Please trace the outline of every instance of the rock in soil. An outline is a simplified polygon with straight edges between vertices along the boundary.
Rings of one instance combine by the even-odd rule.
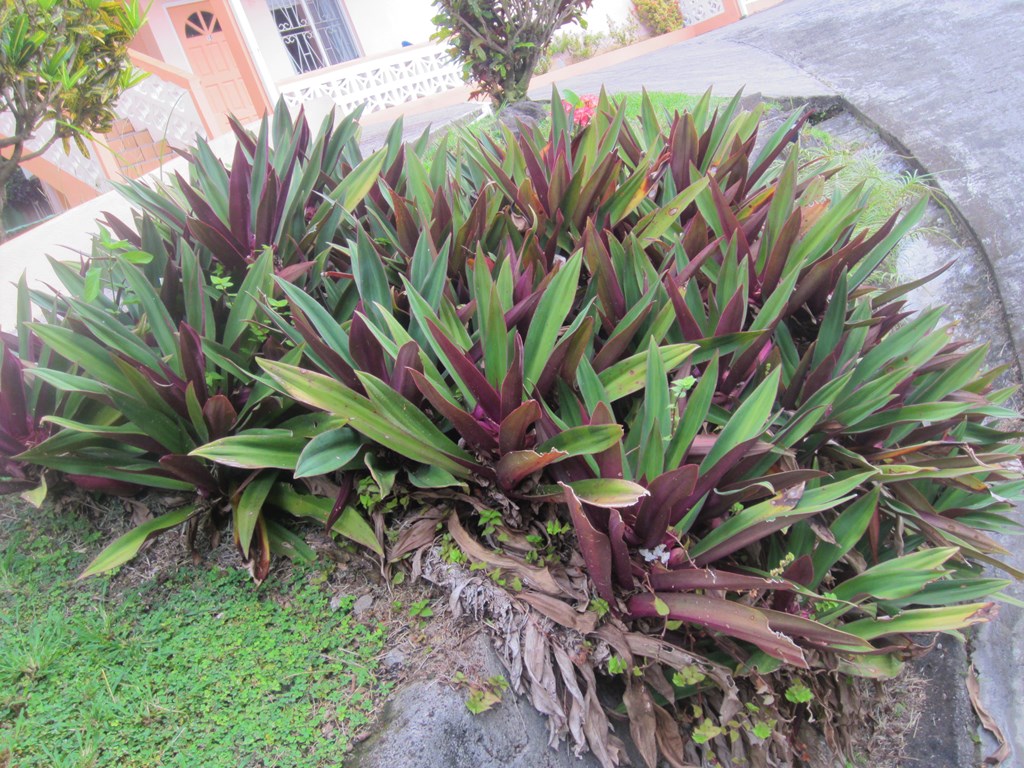
[[[352,768],[544,768],[599,768],[598,762],[589,754],[577,759],[563,743],[556,752],[548,746],[548,729],[545,719],[525,700],[519,700],[509,691],[493,709],[478,715],[471,714],[465,704],[467,692],[436,680],[419,680],[410,683],[388,703],[381,717],[375,735],[358,746],[345,763]],[[462,649],[487,676],[501,674],[502,668],[484,636],[478,635],[464,643]]]

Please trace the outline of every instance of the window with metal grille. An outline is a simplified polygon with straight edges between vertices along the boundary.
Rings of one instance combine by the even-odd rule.
[[[360,57],[360,53],[339,0],[267,0],[268,5],[296,72],[304,73]]]

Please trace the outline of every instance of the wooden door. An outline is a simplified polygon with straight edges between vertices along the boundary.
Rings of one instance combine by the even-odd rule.
[[[228,34],[215,14],[209,1],[171,7],[167,9],[194,72],[198,77],[214,110],[224,115],[234,114],[242,123],[256,119],[258,115],[252,99],[247,89],[238,63],[232,54]]]

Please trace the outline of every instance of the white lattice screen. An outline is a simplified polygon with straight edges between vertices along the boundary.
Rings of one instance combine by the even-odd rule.
[[[444,92],[463,85],[460,69],[450,61],[443,47],[434,45],[406,47],[395,54],[352,62],[322,70],[280,84],[279,89],[289,106],[296,108],[308,101],[329,98],[343,110],[350,110],[365,102],[367,112],[379,111],[399,104]]]

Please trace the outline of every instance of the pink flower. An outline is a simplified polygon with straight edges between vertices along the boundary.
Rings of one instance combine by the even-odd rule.
[[[586,126],[594,116],[598,102],[598,96],[591,94],[580,97],[578,102],[574,104],[564,100],[562,102],[567,114],[571,112],[574,123],[582,127]]]

